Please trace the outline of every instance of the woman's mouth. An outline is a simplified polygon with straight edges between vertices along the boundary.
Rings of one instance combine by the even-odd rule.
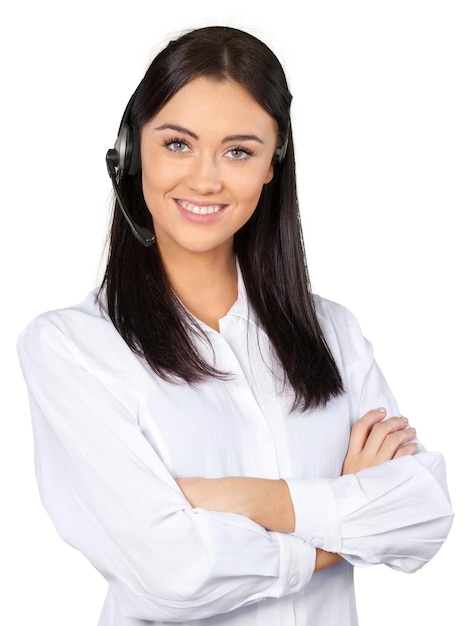
[[[220,204],[200,204],[195,204],[185,200],[176,199],[177,204],[183,209],[191,213],[198,215],[208,215],[217,213],[226,207],[228,205]]]

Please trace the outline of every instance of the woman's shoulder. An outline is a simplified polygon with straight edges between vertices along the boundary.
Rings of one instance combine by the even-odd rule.
[[[345,306],[339,303],[315,294],[312,295],[315,309],[319,322],[325,324],[337,325],[357,324],[356,316]]]
[[[367,358],[372,360],[372,351],[370,346],[363,334],[362,330],[356,317],[350,309],[343,305],[328,299],[315,295],[313,295],[314,304],[318,322],[325,338],[333,354],[339,353],[344,354],[346,359],[358,358],[364,361]]]
[[[114,328],[109,319],[102,299],[99,294],[99,290],[95,289],[89,293],[85,299],[79,303],[71,306],[46,311],[36,316],[21,332],[18,339],[18,348],[20,352],[28,345],[43,346],[51,346],[62,342],[66,339],[78,344],[84,342],[88,344],[98,340],[107,327]]]

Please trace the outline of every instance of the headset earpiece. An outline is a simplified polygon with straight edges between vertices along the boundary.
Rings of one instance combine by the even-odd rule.
[[[127,124],[122,124],[117,137],[114,148],[117,154],[117,159],[116,166],[120,177],[126,174],[132,175],[136,174],[140,168],[140,147],[139,132]]]
[[[120,125],[112,154],[112,159],[118,175],[120,178],[126,174],[133,175],[137,173],[141,167],[140,154],[140,144],[139,131],[132,126],[129,122],[135,97],[137,93],[137,88],[129,100],[125,110]]]
[[[286,133],[282,132],[279,133],[278,137],[280,141],[280,145],[276,148],[274,158],[274,163],[280,164],[284,161],[286,154],[288,145],[290,129],[290,122],[289,124]]]

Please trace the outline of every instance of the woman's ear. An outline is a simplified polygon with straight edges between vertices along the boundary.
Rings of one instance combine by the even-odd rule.
[[[264,184],[268,184],[273,179],[274,173],[274,167],[272,163],[271,163],[265,177]]]

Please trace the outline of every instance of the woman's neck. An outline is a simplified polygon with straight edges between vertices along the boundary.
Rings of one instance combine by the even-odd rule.
[[[173,290],[184,305],[194,316],[214,329],[219,331],[219,320],[226,314],[237,299],[237,271],[235,253],[231,250],[229,254],[187,254],[172,260],[164,260],[165,268],[169,282]]]

